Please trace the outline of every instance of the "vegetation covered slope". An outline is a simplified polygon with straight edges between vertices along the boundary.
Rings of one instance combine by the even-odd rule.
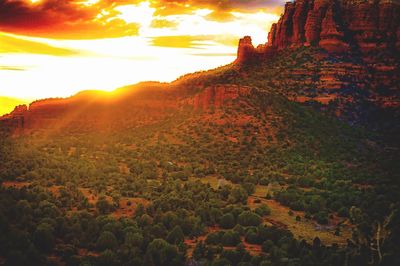
[[[197,77],[175,83],[167,98],[157,97],[158,104],[136,96],[126,96],[119,110],[109,103],[94,102],[67,121],[68,115],[60,114],[55,126],[32,128],[25,134],[1,138],[0,173],[2,182],[0,207],[1,259],[8,265],[32,264],[105,265],[182,265],[186,263],[213,265],[336,265],[392,264],[397,262],[399,201],[395,154],[377,135],[362,128],[356,128],[307,106],[292,102],[266,87],[250,89],[248,94],[224,100],[222,105],[216,105],[215,99],[200,107],[195,104],[197,97],[203,98],[205,85],[222,83],[217,80],[233,70],[220,69],[207,77],[212,83],[207,84]],[[290,232],[287,225],[274,219],[272,206],[265,205],[263,197],[291,208],[292,223],[305,222],[314,226],[314,241],[308,243]],[[343,233],[343,241],[334,244],[336,240],[320,242],[318,229],[339,236]],[[203,183],[211,177],[218,178],[218,187]],[[111,115],[105,116],[98,110],[109,110]],[[345,230],[353,230],[353,237],[344,234]],[[162,101],[173,104],[162,105]]]

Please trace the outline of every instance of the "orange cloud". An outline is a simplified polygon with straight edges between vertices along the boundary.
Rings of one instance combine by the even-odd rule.
[[[207,17],[208,20],[219,21],[229,21],[235,19],[230,12],[235,11],[245,12],[247,10],[254,10],[262,8],[275,8],[282,5],[285,0],[161,0],[39,0],[0,0],[0,31],[35,36],[70,39],[89,39],[138,35],[142,24],[133,17],[121,18],[121,7],[140,5],[144,2],[154,9],[150,23],[151,27],[158,28],[175,27],[176,23],[166,20],[164,16],[191,14],[199,9],[206,8],[212,11]]]

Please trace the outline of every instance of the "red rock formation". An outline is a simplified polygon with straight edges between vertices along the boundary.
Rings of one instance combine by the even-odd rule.
[[[268,45],[275,43],[276,32],[277,28],[277,23],[273,23],[271,27],[271,29],[268,34],[268,40],[267,44],[270,44]]]
[[[235,63],[240,64],[253,61],[253,60],[270,56],[274,51],[276,49],[273,47],[269,47],[269,46],[265,44],[261,44],[255,48],[252,43],[252,40],[250,36],[245,36],[244,38],[240,39],[238,48],[237,57]]]
[[[26,105],[20,105],[15,107],[13,111],[9,114],[2,117],[0,117],[0,127],[3,128],[7,128],[11,130],[12,132],[17,134],[22,133],[25,126],[25,117],[28,111],[28,109]]]
[[[304,45],[305,40],[305,26],[307,18],[308,7],[309,3],[308,0],[298,0],[296,3],[295,10],[293,16],[293,34],[291,42],[295,47]]]
[[[275,42],[278,48],[290,46],[293,34],[293,17],[295,10],[295,4],[290,2],[287,2],[285,6],[285,11],[284,13],[279,20],[277,24],[277,28],[276,33]]]
[[[323,20],[325,16],[327,7],[328,7],[329,1],[325,0],[314,0],[316,1],[309,0],[309,11],[307,15],[306,23],[305,28],[306,41],[305,45],[317,45],[320,39],[320,36],[322,25]]]
[[[205,89],[194,97],[193,99],[190,99],[188,103],[193,105],[195,109],[208,109],[212,107],[218,108],[224,105],[228,102],[232,100],[239,98],[237,97],[248,95],[250,92],[250,87],[229,84],[225,85],[216,85]]]
[[[28,109],[27,105],[19,105],[14,108],[14,110],[9,114],[12,116],[14,116],[23,115]]]
[[[399,49],[400,37],[398,33],[400,26],[400,5],[399,1],[387,0],[296,0],[298,1],[286,3],[284,13],[276,24],[273,24],[268,36],[268,46],[281,50],[289,47],[310,46],[319,46],[325,49],[329,52],[342,52],[347,51],[351,48],[358,49],[362,52],[367,53],[378,49],[395,48]]]
[[[244,38],[240,39],[238,49],[236,62],[240,64],[241,63],[251,60],[255,55],[255,49],[252,43],[252,40],[250,36],[245,36]]]
[[[350,48],[349,44],[344,41],[344,33],[340,29],[340,27],[334,16],[334,10],[335,6],[333,4],[328,7],[325,17],[322,22],[321,29],[319,45],[321,47],[328,51],[333,52],[340,53],[348,51]]]

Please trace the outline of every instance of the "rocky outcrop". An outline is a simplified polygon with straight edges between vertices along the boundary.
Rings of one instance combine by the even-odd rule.
[[[255,49],[252,45],[247,46],[246,53],[241,52],[240,63],[253,62],[254,58],[266,62],[272,75],[268,78],[275,89],[288,92],[288,98],[299,102],[316,101],[327,106],[330,102],[353,103],[361,98],[380,107],[396,107],[400,106],[399,86],[400,82],[400,67],[399,63],[400,45],[400,1],[396,0],[298,0],[286,3],[284,12],[277,23],[273,24],[268,35],[268,42]],[[276,65],[273,59],[265,61],[264,59],[277,56],[286,58]],[[297,49],[304,46],[313,46],[319,49]]]
[[[277,47],[285,47],[290,46],[292,42],[293,30],[293,16],[295,12],[295,4],[290,2],[289,2],[285,4],[285,9],[284,13],[279,20],[277,24],[276,34],[275,39],[275,43]]]
[[[237,56],[235,63],[240,64],[251,62],[260,58],[262,58],[268,56],[269,54],[267,45],[260,45],[256,48],[253,46],[251,37],[250,36],[246,36],[239,40],[239,42]]]
[[[241,96],[245,96],[250,94],[251,89],[250,87],[242,86],[228,84],[226,85],[216,85],[205,89],[187,102],[192,105],[196,109],[208,109],[212,107],[219,108],[226,104],[230,101],[237,99]]]
[[[9,114],[2,117],[0,117],[0,129],[3,130],[9,130],[13,132],[14,133],[21,133],[25,127],[26,120],[26,115],[28,111],[28,107],[25,105],[20,105],[15,107],[13,111]]]
[[[240,65],[252,62],[255,60],[259,60],[261,58],[268,58],[274,53],[275,49],[270,47],[265,44],[261,44],[259,45],[255,48],[252,43],[252,40],[250,36],[246,36],[239,40],[239,42],[237,56],[235,63]]]
[[[299,0],[286,3],[284,12],[278,22],[271,27],[268,39],[268,46],[276,48],[279,50],[290,47],[309,46],[319,46],[330,52],[342,52],[347,51],[351,48],[358,49],[362,52],[369,52],[377,49],[398,48],[399,38],[398,33],[400,26],[400,5],[398,1],[384,0]]]
[[[339,15],[335,15],[334,10],[336,9],[335,5],[330,5],[327,10],[324,19],[322,20],[319,44],[319,46],[323,48],[328,51],[338,53],[343,53],[350,50],[350,45],[345,42],[345,35],[340,24],[338,20]]]
[[[254,49],[250,36],[240,39],[236,63],[242,64],[257,59],[268,57],[280,50],[292,49],[304,46],[314,46],[322,48],[331,53],[358,52],[365,54],[386,50],[400,51],[400,1],[390,0],[299,0],[286,3],[284,12],[278,22],[273,24],[268,34],[268,42]]]
[[[250,36],[245,36],[244,38],[240,39],[238,47],[237,58],[236,62],[238,63],[242,63],[246,61],[248,61],[255,57],[256,54],[255,49],[252,43],[252,40]]]
[[[303,45],[305,41],[305,27],[307,20],[307,15],[309,7],[309,2],[305,0],[300,0],[296,3],[295,10],[293,16],[293,32],[291,40],[292,46],[298,47],[299,46]],[[268,43],[274,43],[272,42],[268,41],[270,42]]]

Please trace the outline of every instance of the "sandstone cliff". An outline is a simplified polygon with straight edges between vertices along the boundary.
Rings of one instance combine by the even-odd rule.
[[[320,47],[331,53],[341,53],[351,51],[356,51],[364,53],[369,53],[387,49],[400,51],[400,1],[396,0],[297,0],[293,2],[287,2],[283,14],[277,23],[273,24],[268,35],[268,42],[260,48],[254,48],[251,43],[251,39],[246,37],[240,41],[238,50],[239,56],[237,62],[243,62],[251,59],[256,54],[271,53],[271,50],[281,50],[289,48],[297,48],[303,46],[315,46]]]
[[[334,101],[342,105],[349,104],[355,106],[354,102],[363,100],[380,107],[400,107],[400,63],[399,59],[400,51],[400,1],[380,0],[298,0],[286,3],[284,12],[278,22],[273,24],[268,35],[268,42],[256,48],[252,46],[250,37],[246,37],[240,42],[238,50],[239,56],[236,62],[240,65],[247,62],[260,61],[252,66],[264,65],[266,74],[261,78],[267,80],[275,91],[282,91],[286,93],[289,99],[300,102],[317,101],[325,106]],[[341,113],[341,108],[337,108],[337,113]]]
[[[238,98],[241,96],[246,96],[250,94],[251,88],[246,86],[230,85],[222,85],[220,84],[206,88],[198,94],[193,97],[194,98],[189,99],[188,103],[196,109],[208,109],[212,107],[218,108],[221,107],[229,102]]]

